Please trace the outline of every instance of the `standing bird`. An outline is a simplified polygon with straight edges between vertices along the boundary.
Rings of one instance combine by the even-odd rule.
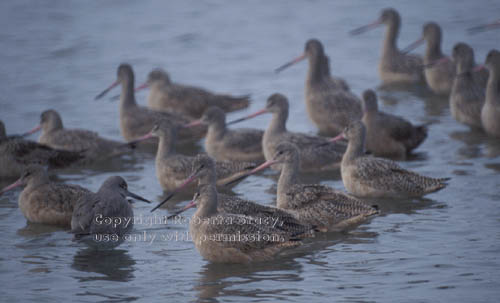
[[[482,128],[481,117],[481,111],[483,107],[485,96],[485,89],[489,73],[485,70],[479,71],[475,71],[476,65],[474,58],[474,51],[470,46],[464,43],[458,43],[454,46],[452,55],[453,59],[456,63],[456,75],[453,84],[449,100],[451,113],[454,118],[459,122],[474,128]]]
[[[355,224],[357,224],[378,213],[377,209],[351,197],[343,192],[336,190],[324,185],[316,184],[301,184],[298,180],[298,173],[300,164],[300,153],[296,146],[287,142],[282,142],[277,146],[276,151],[272,158],[250,172],[249,174],[255,173],[277,163],[281,163],[281,172],[278,183],[277,196],[277,207],[290,213],[299,221],[315,226],[321,231],[341,231]]]
[[[436,22],[428,22],[423,27],[423,33],[422,37],[411,44],[403,50],[403,54],[409,52],[425,42],[426,42],[427,46],[425,54],[423,58],[423,62],[425,66],[424,71],[425,79],[428,86],[435,94],[448,95],[450,94],[455,76],[455,63],[441,52],[442,32],[441,28]]]
[[[316,227],[301,222],[296,219],[288,212],[274,207],[262,205],[251,201],[241,199],[235,196],[218,193],[217,212],[222,213],[236,214],[248,216],[256,219],[256,224],[269,225],[287,233],[303,237],[311,236]],[[192,173],[188,179],[187,179],[165,199],[155,207],[152,211],[158,209],[178,192],[189,186],[197,179],[199,184],[213,184],[215,187],[217,175],[213,169],[215,162],[208,155],[200,154],[195,157]],[[196,203],[189,203],[183,208],[167,218],[172,218],[189,209],[196,206]],[[235,179],[229,183],[234,183],[239,181]],[[238,179],[243,180],[246,174]]]
[[[207,108],[211,106],[217,106],[226,112],[230,112],[243,109],[248,107],[250,103],[249,96],[233,96],[222,94],[215,94],[202,88],[178,84],[171,81],[167,72],[162,69],[158,68],[151,71],[148,75],[147,81],[143,84],[136,88],[136,91],[150,87],[150,92],[148,96],[148,105],[151,109],[159,111],[164,111],[182,115],[194,119],[199,119]]]
[[[489,72],[488,85],[487,83],[485,102],[481,114],[481,119],[483,127],[487,134],[496,137],[500,137],[500,52],[496,50],[491,50],[488,54],[485,62],[485,66]]]
[[[350,125],[338,138],[344,138],[349,141],[347,150],[343,157],[341,165],[341,172],[342,180],[347,191],[355,196],[365,198],[398,198],[419,197],[442,189],[447,186],[445,182],[450,178],[433,178],[420,175],[411,171],[406,170],[401,167],[394,161],[364,155],[364,144],[366,132],[363,122],[359,121]]]
[[[373,90],[366,90],[363,94],[363,114],[362,121],[366,128],[366,139],[365,144],[366,150],[378,157],[385,157],[405,160],[412,150],[418,147],[427,137],[427,129],[425,125],[414,126],[408,121],[398,116],[386,113],[378,110],[377,97]]]
[[[379,63],[379,74],[381,79],[384,84],[399,83],[419,83],[424,80],[423,69],[423,62],[422,58],[418,56],[405,54],[398,49],[396,41],[398,37],[401,23],[401,19],[399,14],[394,8],[386,8],[381,13],[380,17],[374,22],[351,31],[351,35],[356,35],[385,24],[387,28],[382,50],[382,56]]]
[[[0,120],[0,179],[10,179],[19,178],[27,167],[32,164],[37,164],[51,168],[62,168],[70,166],[80,162],[84,157],[83,153],[70,151],[54,149],[48,146],[32,141],[23,139],[22,136],[7,136],[3,122]]]
[[[19,186],[25,186],[19,197],[19,207],[22,213],[28,221],[35,223],[39,223],[60,226],[69,228],[71,225],[71,220],[77,201],[81,198],[92,193],[88,190],[79,186],[53,182],[49,178],[48,174],[42,166],[38,165],[30,165],[25,170],[20,179],[3,189],[0,193],[1,194]]]
[[[329,61],[325,54],[321,42],[315,39],[311,39],[306,42],[304,54],[275,70],[279,72],[288,67],[306,58],[309,58],[309,69],[305,84],[306,96],[305,98],[307,111],[310,118],[313,122],[319,128],[320,132],[329,135],[336,135],[342,131],[350,122],[361,119],[361,111],[360,100],[350,91],[348,86],[343,79],[330,76]]]
[[[122,64],[118,67],[117,76],[117,80],[101,93],[94,98],[97,99],[101,98],[114,87],[121,84],[122,90],[120,97],[120,119],[121,133],[125,140],[131,141],[140,137],[148,133],[153,127],[157,123],[162,120],[167,120],[176,125],[180,126],[190,122],[190,119],[184,117],[176,114],[155,111],[148,108],[137,105],[134,93],[134,74],[132,68],[129,64]],[[202,126],[188,129],[180,129],[179,134],[180,140],[187,141],[192,141],[203,137],[206,132],[206,127]]]
[[[196,157],[183,155],[176,153],[175,148],[177,132],[175,126],[165,121],[161,121],[160,124],[155,125],[149,134],[139,140],[146,140],[152,137],[159,137],[159,142],[155,161],[156,175],[158,180],[163,189],[170,192],[179,186],[188,178],[191,173],[193,165]],[[216,161],[217,185],[222,185],[234,178],[256,167],[255,163],[248,162]],[[191,192],[197,188],[193,186]],[[138,139],[133,142],[136,143]]]
[[[284,230],[274,224],[263,224],[259,217],[255,217],[248,214],[241,214],[220,212],[218,208],[219,199],[215,184],[215,165],[211,159],[199,157],[200,162],[195,167],[195,172],[199,180],[198,192],[194,197],[190,205],[196,205],[197,210],[190,220],[189,230],[196,248],[204,259],[218,263],[248,263],[272,260],[285,249],[295,247],[301,244],[299,237],[307,231],[302,231],[293,233]]]
[[[149,203],[149,201],[135,194],[128,191],[128,187],[126,182],[122,177],[116,176],[112,176],[105,180],[98,191],[81,197],[76,203],[71,220],[71,231],[74,235],[74,240],[84,243],[90,247],[97,249],[111,249],[121,244],[125,239],[125,235],[129,233],[132,229],[134,216],[132,207],[130,203],[125,197],[129,197]]]
[[[100,137],[96,132],[80,129],[65,129],[61,117],[57,111],[51,109],[45,111],[41,114],[40,125],[33,129],[41,129],[42,133],[38,142],[54,148],[71,151],[80,152],[85,156],[85,162],[90,162],[123,154],[131,151],[132,147],[125,145],[121,142],[111,140]]]
[[[299,149],[301,160],[299,169],[303,172],[312,172],[332,170],[338,170],[340,167],[340,162],[347,146],[337,143],[328,143],[328,139],[321,137],[287,131],[286,124],[289,113],[289,103],[286,97],[278,92],[268,97],[265,109],[259,111],[246,117],[235,120],[233,123],[241,121],[266,113],[272,113],[273,116],[271,122],[264,133],[262,143],[264,154],[267,161],[271,160],[276,152],[277,146],[282,142],[287,142],[295,144]],[[279,166],[273,166],[275,169]]]
[[[262,141],[263,131],[255,129],[244,128],[233,130],[227,128],[226,121],[226,117],[224,111],[217,107],[211,107],[206,110],[201,119],[194,121],[184,126],[188,128],[203,124],[208,125],[208,131],[205,140],[205,149],[209,155],[218,161],[234,161],[257,162],[262,162],[264,158],[262,147]]]

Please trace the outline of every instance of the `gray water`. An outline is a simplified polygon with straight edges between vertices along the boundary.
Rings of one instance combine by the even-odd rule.
[[[415,160],[401,164],[426,175],[453,177],[446,190],[419,199],[378,202],[383,214],[345,234],[321,234],[274,262],[249,265],[216,265],[203,260],[190,242],[183,238],[188,229],[187,224],[136,224],[134,236],[157,235],[156,241],[129,240],[110,253],[95,253],[71,242],[71,235],[65,230],[27,223],[17,206],[18,191],[0,197],[0,229],[2,233],[0,257],[0,297],[2,301],[25,301],[50,302],[66,300],[84,302],[111,301],[171,302],[192,301],[222,302],[263,301],[311,302],[328,301],[349,302],[497,302],[500,294],[500,228],[498,203],[500,198],[500,143],[455,122],[450,115],[446,98],[435,97],[424,88],[405,90],[382,90],[376,70],[384,30],[380,28],[356,37],[347,36],[349,30],[374,20],[382,8],[392,5],[400,11],[403,25],[399,41],[401,48],[420,36],[422,23],[432,20],[440,22],[444,33],[443,51],[449,54],[454,43],[465,40],[475,48],[477,61],[482,62],[489,50],[498,46],[498,30],[467,36],[465,28],[498,19],[500,7],[499,1],[218,1],[36,1],[16,0],[0,2],[0,99],[1,117],[10,133],[20,133],[38,124],[40,111],[53,107],[61,113],[66,127],[91,129],[106,137],[120,140],[118,104],[107,100],[94,101],[93,97],[116,79],[116,67],[123,61],[133,65],[139,83],[153,67],[164,67],[175,81],[235,94],[252,93],[253,103],[250,109],[229,115],[234,118],[263,107],[268,96],[275,92],[285,93],[291,102],[289,130],[313,133],[317,131],[305,114],[304,85],[307,63],[303,62],[278,75],[273,74],[274,68],[302,53],[305,41],[313,36],[321,40],[331,61],[333,74],[344,77],[357,94],[368,88],[377,88],[382,110],[401,115],[416,123],[431,123],[429,137],[419,149]],[[117,174],[124,176],[133,191],[158,202],[164,195],[154,175],[154,154],[138,153],[91,169],[65,171],[57,176],[60,180],[96,190],[106,177]],[[249,177],[233,190],[241,196],[265,204],[273,204],[276,174]],[[338,175],[304,177],[307,182],[323,183],[339,189],[344,188]],[[269,122],[270,116],[262,116],[240,126],[263,128]],[[189,197],[183,197],[156,213],[160,216],[183,205]],[[147,220],[151,206],[137,202],[134,213]],[[145,105],[145,92],[136,95],[138,102]],[[179,238],[159,240],[161,235]]]

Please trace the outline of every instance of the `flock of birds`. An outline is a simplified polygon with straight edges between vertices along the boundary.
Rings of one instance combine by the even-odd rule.
[[[284,249],[300,245],[301,239],[313,236],[317,232],[342,231],[377,214],[379,210],[365,201],[371,198],[397,198],[418,197],[443,189],[448,179],[427,177],[402,168],[395,160],[403,160],[427,138],[427,126],[415,126],[403,118],[379,111],[375,92],[367,89],[360,100],[350,89],[346,81],[330,74],[329,60],[320,41],[312,39],[306,43],[303,55],[278,68],[277,73],[306,58],[310,63],[305,86],[305,103],[309,117],[324,137],[288,131],[286,125],[289,113],[289,102],[283,94],[275,93],[268,98],[265,108],[251,115],[226,122],[226,113],[249,107],[249,96],[233,96],[217,94],[199,88],[173,83],[165,71],[156,69],[149,73],[146,83],[135,88],[134,74],[131,65],[120,64],[116,81],[95,98],[101,98],[116,86],[121,86],[120,103],[120,126],[122,135],[127,142],[118,142],[100,137],[97,133],[80,129],[66,129],[57,110],[46,110],[41,114],[40,125],[23,135],[7,136],[4,125],[0,122],[0,179],[19,178],[16,182],[2,190],[0,194],[19,186],[25,186],[19,197],[19,208],[28,221],[70,227],[75,239],[97,249],[117,247],[132,228],[133,210],[127,197],[147,202],[151,202],[128,190],[126,181],[118,176],[109,177],[96,193],[79,186],[51,181],[46,169],[80,166],[132,152],[140,144],[157,144],[155,164],[157,178],[162,188],[170,194],[151,211],[157,209],[180,191],[196,192],[193,200],[171,217],[193,207],[197,209],[190,221],[190,232],[196,248],[204,258],[213,262],[252,262],[272,259]],[[441,28],[433,22],[424,25],[422,37],[402,52],[396,45],[401,21],[396,9],[384,9],[375,22],[352,31],[354,35],[383,24],[387,27],[379,69],[380,78],[384,84],[400,83],[425,84],[435,93],[448,95],[452,114],[457,121],[484,130],[488,135],[500,137],[500,51],[489,51],[484,65],[476,65],[472,48],[464,43],[455,44],[451,58],[441,52]],[[218,192],[218,188],[231,186],[247,177],[269,167],[280,172],[277,188],[276,208]],[[302,184],[299,179],[300,172],[340,171],[346,192],[317,184]],[[229,128],[230,125],[267,113],[273,115],[266,130]],[[180,142],[195,141],[205,137],[205,153],[189,156],[177,153],[175,147]],[[148,108],[136,104],[135,91],[149,87]],[[427,46],[424,58],[407,53],[425,41]],[[500,27],[500,21],[472,28],[471,32]],[[41,134],[37,143],[23,138],[40,130]],[[114,241],[97,241],[96,235],[114,235]]]

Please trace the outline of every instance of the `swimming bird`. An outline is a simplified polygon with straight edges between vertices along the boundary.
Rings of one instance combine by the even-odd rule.
[[[157,123],[162,120],[167,120],[179,126],[189,123],[191,120],[178,114],[154,111],[148,108],[137,105],[134,92],[134,75],[131,65],[123,63],[118,67],[117,76],[117,80],[101,93],[97,95],[95,99],[101,98],[113,88],[121,84],[122,90],[120,97],[120,121],[121,133],[125,140],[130,141],[138,138],[148,133],[153,127]],[[193,141],[202,138],[206,132],[206,127],[201,125],[196,127],[179,129],[179,139],[182,141]]]
[[[239,198],[234,196],[218,193],[217,211],[220,213],[228,213],[249,216],[256,219],[256,224],[269,225],[282,231],[302,237],[312,236],[316,229],[315,227],[301,222],[294,218],[291,214],[284,210],[279,209],[275,207],[262,205],[257,203]],[[216,163],[208,155],[200,154],[194,158],[192,174],[176,189],[165,199],[151,210],[153,211],[159,208],[177,193],[184,190],[197,180],[199,184],[215,184],[217,177],[212,168]],[[196,207],[196,203],[188,203],[185,207],[167,218],[170,218],[177,216],[181,213],[193,207]]]
[[[3,189],[0,193],[1,194],[20,186],[25,186],[20,195],[18,201],[20,210],[26,219],[31,222],[67,227],[71,227],[71,220],[76,203],[82,197],[92,193],[81,186],[52,182],[49,177],[43,166],[37,165],[30,165],[24,171],[21,177],[14,183]]]
[[[76,202],[71,221],[71,231],[74,235],[74,240],[85,244],[92,248],[99,249],[111,249],[121,244],[125,239],[126,234],[131,233],[134,223],[134,215],[132,207],[126,197],[130,197],[145,202],[150,203],[150,201],[129,191],[126,181],[122,177],[116,176],[112,176],[105,180],[97,192],[83,196]]]
[[[424,125],[415,126],[401,117],[386,113],[378,110],[377,97],[373,90],[365,90],[363,94],[363,113],[362,121],[366,128],[366,139],[365,144],[366,150],[378,157],[385,157],[399,159],[406,159],[413,149],[417,148],[427,137],[427,127]]]
[[[50,109],[45,111],[41,114],[40,125],[33,129],[41,129],[42,133],[38,142],[57,149],[80,152],[85,156],[85,163],[86,163],[123,154],[132,151],[131,147],[126,145],[122,142],[106,139],[99,136],[96,132],[80,129],[68,129],[64,128],[61,116],[57,111]]]
[[[365,220],[369,217],[378,213],[377,209],[349,196],[345,193],[324,185],[316,184],[301,184],[298,179],[298,175],[300,163],[300,154],[298,149],[294,144],[287,142],[282,142],[277,146],[276,151],[272,158],[250,172],[249,174],[255,173],[277,163],[281,163],[281,172],[278,183],[277,196],[277,207],[292,214],[298,221],[315,226],[321,231],[340,231]]]
[[[151,71],[148,75],[147,81],[143,84],[136,88],[136,91],[150,87],[150,92],[148,96],[148,106],[154,110],[175,113],[194,119],[199,119],[207,108],[211,106],[217,106],[226,112],[230,112],[246,108],[250,105],[249,95],[241,96],[232,96],[224,94],[216,94],[202,88],[178,84],[171,81],[167,72],[159,67]]]
[[[313,136],[301,133],[287,131],[286,124],[289,113],[289,103],[286,97],[278,92],[268,97],[265,109],[259,111],[244,118],[237,119],[238,122],[265,113],[272,113],[273,116],[271,122],[264,133],[262,143],[264,154],[266,160],[271,160],[276,152],[276,147],[282,142],[289,142],[295,144],[299,149],[301,160],[300,170],[303,172],[309,172],[333,170],[339,169],[342,156],[346,149],[345,144],[333,143],[328,143],[328,139],[323,137]],[[279,166],[273,166],[273,168],[279,169]]]
[[[155,161],[156,175],[159,182],[163,189],[167,191],[171,191],[180,186],[183,182],[191,173],[194,162],[196,158],[193,156],[187,156],[176,153],[175,149],[177,130],[174,125],[166,121],[162,121],[154,126],[150,133],[143,137],[141,140],[146,140],[153,136],[159,138],[159,142]],[[234,178],[256,167],[255,163],[247,162],[216,161],[217,185],[222,185]],[[191,191],[193,191],[197,188],[194,185]]]
[[[364,155],[364,144],[366,133],[365,127],[361,121],[354,122],[338,137],[348,139],[348,147],[346,152],[343,157],[341,165],[341,174],[343,183],[348,192],[357,197],[368,198],[398,198],[419,197],[442,189],[447,186],[445,182],[450,178],[434,178],[423,176],[411,171],[404,169],[395,162],[390,160]]]
[[[489,72],[488,85],[487,83],[485,102],[481,112],[481,119],[483,127],[487,134],[496,137],[500,137],[500,52],[496,50],[491,50],[488,54],[485,62],[485,66]]]
[[[450,58],[441,52],[442,32],[441,28],[436,22],[428,22],[423,27],[423,33],[422,37],[411,44],[402,51],[406,53],[414,49],[425,42],[426,42],[427,46],[425,54],[423,58],[423,62],[425,66],[424,71],[425,80],[430,89],[436,94],[449,95],[452,87],[456,69],[454,61],[450,60]]]
[[[356,35],[385,24],[387,28],[383,44],[382,53],[378,68],[380,77],[384,84],[399,83],[418,83],[424,81],[423,68],[423,61],[420,56],[405,54],[398,49],[396,41],[398,37],[400,28],[401,20],[399,13],[394,8],[386,8],[381,13],[380,17],[374,22],[351,31],[351,35]]]
[[[481,116],[481,112],[485,98],[485,89],[488,77],[487,70],[479,71],[475,71],[476,65],[474,58],[474,51],[470,46],[464,43],[458,43],[454,46],[452,55],[455,62],[457,70],[449,100],[451,113],[454,118],[459,122],[474,128],[482,129]]]
[[[55,149],[43,144],[38,143],[30,140],[23,139],[22,136],[7,136],[4,123],[0,120],[0,179],[10,179],[19,178],[27,167],[32,164],[37,164],[51,168],[62,168],[70,166],[80,162],[85,157],[81,152],[77,152]]]
[[[208,131],[205,140],[205,150],[209,155],[218,161],[234,161],[257,162],[262,162],[264,158],[262,147],[262,137],[264,132],[260,130],[244,128],[236,129],[228,129],[226,123],[226,117],[224,111],[217,107],[211,107],[206,110],[201,119],[194,121],[184,126],[188,128],[202,124],[208,125]]]
[[[469,34],[473,34],[478,33],[484,31],[500,28],[500,19],[497,20],[491,23],[477,26],[472,27],[468,29]]]
[[[191,203],[196,205],[197,209],[190,221],[189,230],[196,248],[202,257],[211,262],[222,263],[248,263],[272,260],[285,249],[295,247],[301,244],[299,237],[303,232],[297,233],[290,233],[270,224],[260,224],[259,218],[248,215],[220,212],[218,208],[218,195],[215,184],[215,167],[212,160],[212,165],[201,164],[197,169],[199,176],[199,183],[198,192]]]
[[[309,58],[309,69],[305,84],[306,96],[305,101],[308,114],[310,118],[319,129],[321,133],[329,135],[336,135],[342,131],[350,122],[361,118],[361,111],[360,100],[350,91],[348,86],[344,80],[330,76],[329,61],[324,52],[323,46],[319,40],[315,39],[311,39],[306,42],[304,54],[288,63],[275,70],[278,72],[306,58]]]

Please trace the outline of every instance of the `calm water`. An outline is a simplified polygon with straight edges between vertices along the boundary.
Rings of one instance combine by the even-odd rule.
[[[464,34],[467,27],[499,18],[500,8],[498,1],[324,1],[254,1],[246,3],[233,1],[33,1],[17,0],[0,2],[0,65],[1,117],[10,133],[19,133],[37,124],[41,110],[54,108],[61,112],[66,127],[96,130],[106,137],[120,139],[117,104],[106,100],[94,102],[93,97],[114,80],[118,63],[127,62],[133,64],[138,82],[155,66],[165,67],[175,81],[206,87],[216,91],[240,94],[251,93],[254,101],[249,112],[262,107],[267,96],[275,92],[285,93],[291,101],[290,129],[305,132],[316,132],[305,113],[303,84],[307,67],[305,62],[277,75],[273,74],[274,68],[300,54],[307,39],[315,36],[322,41],[331,60],[333,74],[345,77],[356,94],[367,88],[377,88],[383,110],[402,115],[414,122],[431,122],[429,137],[421,147],[418,159],[401,164],[427,175],[453,177],[448,188],[425,198],[405,201],[379,201],[383,214],[346,234],[323,234],[275,262],[248,266],[210,264],[202,259],[189,241],[185,240],[187,224],[147,224],[150,206],[136,203],[134,212],[146,220],[136,226],[136,238],[107,253],[90,252],[72,243],[67,231],[40,225],[27,224],[17,205],[18,191],[0,197],[0,228],[2,235],[0,258],[0,297],[5,301],[25,301],[52,302],[66,300],[87,302],[108,301],[195,301],[220,302],[260,301],[315,302],[331,298],[339,302],[497,302],[500,294],[500,177],[500,144],[455,122],[450,116],[446,98],[435,97],[422,88],[403,91],[380,90],[376,68],[384,29],[379,29],[357,37],[348,37],[348,30],[374,20],[382,7],[393,6],[402,14],[403,25],[399,45],[403,47],[418,37],[424,22],[434,20],[442,25],[444,33],[443,51],[449,54],[454,42],[465,41],[475,48],[477,61],[483,61],[487,52],[498,45],[498,30],[471,36]],[[132,190],[151,199],[160,200],[163,194],[154,174],[153,154],[139,154],[101,165],[98,170],[73,170],[58,175],[60,179],[96,190],[104,179],[116,173],[126,177]],[[244,197],[266,204],[273,204],[274,174],[249,178],[233,190]],[[317,177],[309,176],[305,180],[343,188],[338,176]],[[271,117],[264,116],[242,125],[248,127],[264,127]],[[183,205],[183,197],[167,207],[171,210]],[[146,96],[142,92],[136,98],[144,105]]]

